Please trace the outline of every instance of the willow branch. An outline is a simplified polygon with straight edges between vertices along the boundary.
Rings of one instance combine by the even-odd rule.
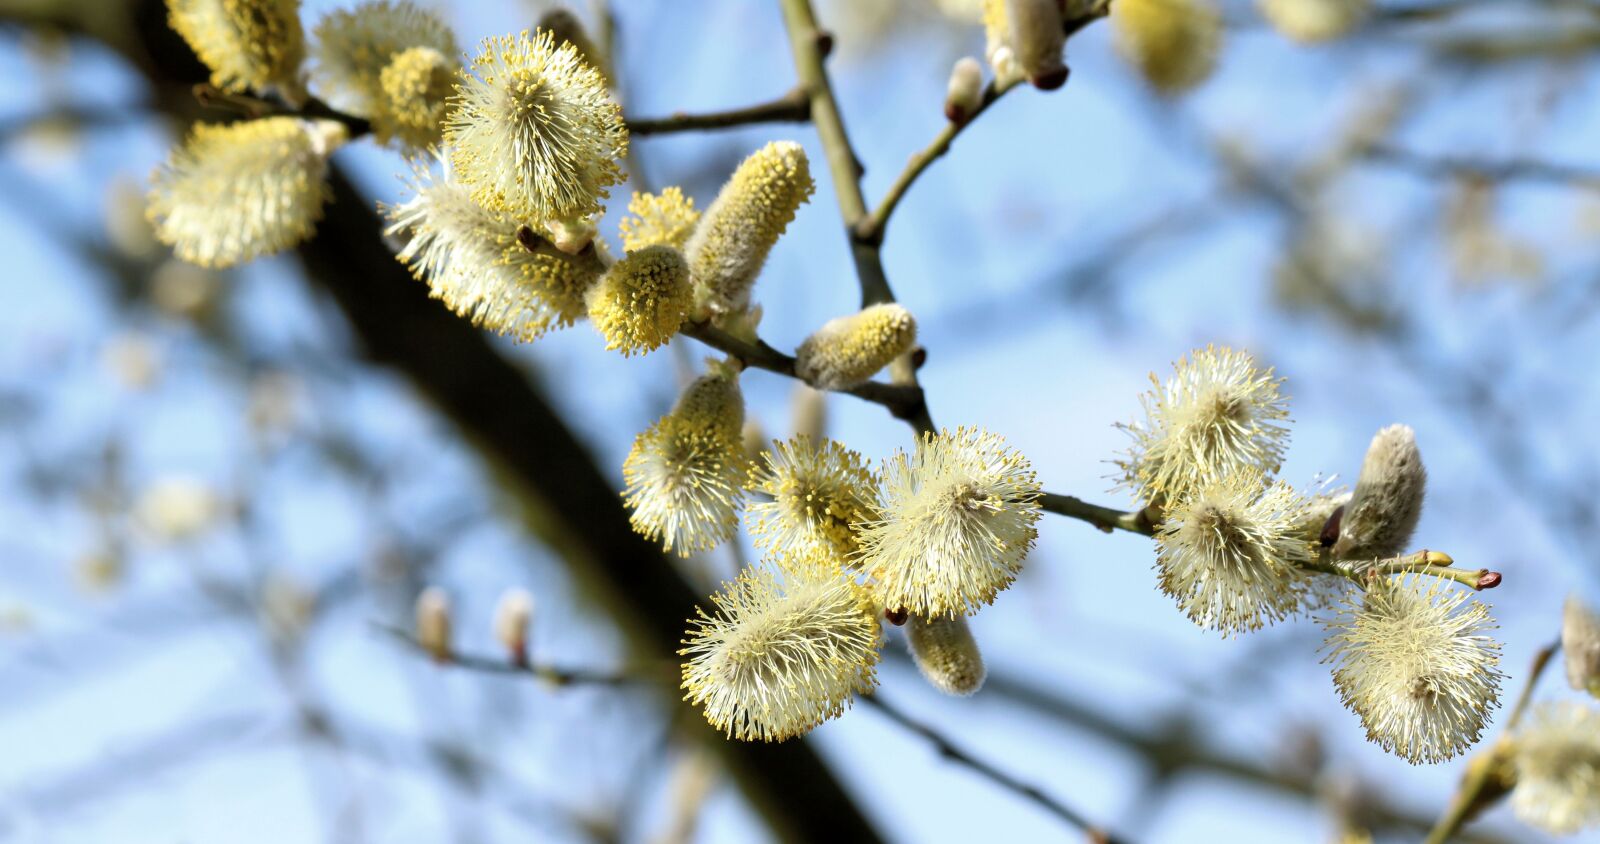
[[[678,112],[663,118],[626,118],[626,124],[630,134],[640,136],[691,131],[720,129],[760,123],[793,122],[808,122],[811,116],[811,100],[803,90],[797,88],[772,101],[730,110],[697,114]]]
[[[1045,511],[1087,522],[1103,532],[1109,533],[1115,530],[1121,530],[1149,536],[1153,536],[1158,525],[1152,519],[1148,508],[1131,511],[1124,511],[1089,503],[1073,496],[1045,492],[1040,495],[1039,504]]]
[[[863,306],[895,301],[876,244],[859,238],[854,234],[855,228],[869,213],[860,184],[861,165],[851,146],[824,64],[833,39],[819,29],[809,0],[779,0],[801,89],[809,97],[811,117],[826,155],[838,204],[844,221],[861,289]]]
[[[982,760],[972,756],[953,744],[936,730],[912,718],[889,704],[876,694],[867,694],[860,697],[863,702],[876,709],[898,725],[930,742],[942,757],[968,768],[1002,788],[1011,791],[1041,807],[1085,833],[1091,841],[1101,844],[1114,844],[1119,840],[1078,811],[1045,793],[1037,787],[1022,781]]]
[[[294,106],[276,99],[270,99],[244,94],[226,92],[208,83],[201,83],[193,86],[193,93],[197,102],[204,107],[235,112],[252,119],[270,116],[290,116],[331,120],[344,124],[353,139],[371,132],[371,121],[338,110],[314,97],[309,97],[301,106]]]
[[[1397,167],[1429,178],[1471,178],[1494,182],[1507,181],[1528,181],[1600,189],[1600,169],[1531,159],[1515,159],[1492,160],[1449,155],[1435,156],[1385,145],[1375,145],[1364,150],[1363,154],[1368,160]]]
[[[554,686],[590,685],[599,686],[617,686],[635,683],[647,683],[675,680],[677,664],[663,662],[659,668],[669,668],[673,671],[639,668],[608,671],[560,668],[547,664],[461,653],[452,651],[441,657],[435,655],[412,635],[402,629],[380,624],[372,624],[374,629],[389,636],[410,650],[434,659],[439,664],[487,673],[527,676]]]
[[[1444,844],[1457,834],[1464,825],[1490,802],[1504,794],[1505,788],[1501,774],[1509,749],[1508,736],[1517,727],[1530,704],[1536,683],[1561,646],[1558,640],[1538,650],[1531,664],[1528,678],[1502,730],[1502,736],[1494,746],[1469,761],[1468,771],[1447,809],[1428,835],[1425,844]]]

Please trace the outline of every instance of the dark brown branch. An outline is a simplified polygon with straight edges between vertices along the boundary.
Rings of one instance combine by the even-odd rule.
[[[1450,155],[1436,156],[1385,145],[1375,145],[1364,150],[1363,154],[1368,160],[1397,167],[1429,178],[1466,178],[1492,182],[1521,181],[1566,185],[1600,190],[1600,169],[1529,159],[1513,159],[1493,160]]]
[[[596,686],[619,686],[631,684],[676,683],[678,678],[678,663],[664,660],[654,666],[638,666],[610,671],[563,668],[544,663],[520,662],[509,657],[499,658],[453,651],[441,659],[436,657],[411,634],[398,628],[374,623],[373,628],[419,654],[433,658],[440,664],[484,673],[526,676],[555,686],[591,685]]]
[[[718,112],[695,114],[680,112],[661,118],[626,118],[626,125],[631,134],[637,136],[729,128],[752,124],[782,122],[806,122],[810,120],[811,108],[810,100],[803,91],[797,89],[771,101],[747,107]]]
[[[939,732],[907,715],[889,704],[876,694],[867,694],[860,697],[864,703],[880,712],[900,726],[929,741],[941,757],[966,767],[1002,788],[1013,792],[1035,804],[1084,832],[1091,841],[1107,844],[1116,844],[1119,840],[1074,809],[1032,785],[1024,782],[984,761],[969,754],[953,744]]]

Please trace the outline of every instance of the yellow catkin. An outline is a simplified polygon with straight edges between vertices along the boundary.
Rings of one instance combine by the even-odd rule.
[[[414,47],[398,53],[379,76],[383,98],[373,117],[374,134],[383,144],[395,139],[403,146],[413,150],[423,150],[440,143],[442,138],[442,124],[448,100],[454,89],[455,61],[431,47]]]
[[[437,14],[406,0],[368,0],[348,10],[333,11],[324,16],[315,27],[311,58],[311,79],[317,93],[335,107],[350,114],[378,119],[385,109],[384,72],[400,54],[415,48],[431,49],[449,60],[452,77],[458,65],[459,48],[450,28]]]
[[[711,316],[744,311],[749,303],[749,294],[768,254],[801,205],[815,190],[805,151],[795,142],[772,142],[745,159],[719,193],[685,246],[696,291],[696,315]]]
[[[909,311],[894,302],[868,306],[860,312],[829,321],[802,343],[796,353],[796,374],[820,390],[843,390],[862,384],[897,357],[910,350],[916,340],[916,324]]]
[[[1362,22],[1371,11],[1371,0],[1257,0],[1257,6],[1271,26],[1288,38],[1303,43],[1311,43],[1336,39],[1346,35]]]
[[[680,249],[685,247],[701,216],[699,211],[694,208],[692,198],[685,197],[679,187],[668,187],[659,194],[634,193],[629,205],[629,215],[620,220],[619,227],[625,251],[630,252],[657,245],[665,245]]]
[[[938,690],[949,695],[964,697],[972,695],[980,689],[986,677],[986,670],[977,644],[965,617],[925,619],[912,614],[906,625],[907,639],[913,659],[923,677]]]
[[[289,117],[274,117],[223,125],[198,124],[186,143],[173,150],[167,163],[155,172],[147,199],[147,215],[160,239],[186,261],[208,267],[225,267],[291,247],[311,236],[332,193],[324,182],[328,154],[348,137],[341,125],[327,121],[311,122]]]
[[[1167,95],[1188,90],[1206,79],[1214,69],[1221,36],[1221,16],[1206,0],[1118,0],[1112,4],[1111,13],[1116,49],[1157,90]]]
[[[657,245],[632,252],[612,266],[587,295],[587,309],[591,321],[607,340],[607,349],[619,350],[626,356],[650,352],[666,343],[680,328],[692,302],[687,264],[679,251],[671,246]]]
[[[304,36],[299,17],[299,0],[168,0],[169,22],[211,71],[211,83],[228,91],[277,88],[294,97],[300,93],[299,68],[305,56]]]

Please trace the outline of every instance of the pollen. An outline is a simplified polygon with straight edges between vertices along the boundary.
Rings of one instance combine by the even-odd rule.
[[[896,303],[872,305],[857,313],[830,320],[803,342],[796,352],[796,374],[818,389],[831,390],[847,389],[864,383],[893,360],[911,349],[916,339],[916,323],[909,311]]]
[[[293,96],[303,92],[297,75],[305,54],[304,36],[299,17],[299,0],[168,0],[170,26],[185,40],[211,72],[211,83],[224,90],[238,92],[253,88],[259,90],[277,88]]]
[[[652,351],[667,342],[681,327],[692,301],[687,264],[679,251],[671,246],[656,245],[633,252],[612,266],[588,294],[587,307],[590,320],[607,339],[607,349],[621,351],[625,356]]]
[[[625,250],[630,252],[657,245],[667,245],[681,250],[685,247],[701,215],[694,207],[692,199],[684,196],[680,188],[668,187],[659,194],[634,193],[628,208],[630,214],[621,220],[619,226]]]
[[[748,307],[750,291],[771,249],[793,219],[799,206],[809,199],[815,188],[804,149],[795,142],[772,142],[745,159],[719,193],[687,243],[686,250],[696,291],[696,312],[700,317],[742,312]]]

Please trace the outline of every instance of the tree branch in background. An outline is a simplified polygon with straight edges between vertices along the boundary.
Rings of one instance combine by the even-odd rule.
[[[769,102],[720,112],[697,114],[678,112],[664,118],[626,118],[626,124],[630,134],[640,136],[702,130],[729,128],[758,123],[789,122],[808,122],[811,112],[811,100],[804,92],[797,89]]]

